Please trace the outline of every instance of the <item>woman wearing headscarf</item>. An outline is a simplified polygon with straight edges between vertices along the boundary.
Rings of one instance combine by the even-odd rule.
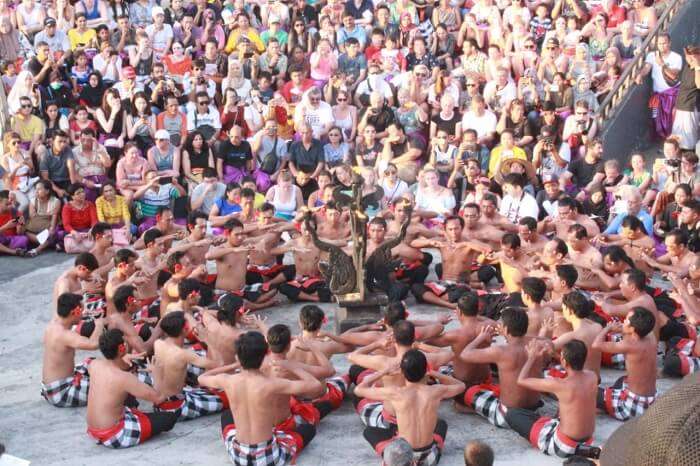
[[[31,71],[25,70],[20,72],[7,98],[8,102],[9,113],[12,115],[18,112],[21,106],[19,98],[29,96],[34,107],[38,108],[40,101],[40,95],[38,89],[34,88],[35,81]]]
[[[2,17],[0,20],[0,59],[10,62],[14,62],[21,55],[22,49],[19,39],[19,33],[12,25],[11,20],[7,17]]]
[[[79,104],[88,107],[88,112],[92,113],[101,106],[104,94],[107,88],[104,84],[101,75],[98,71],[94,71],[89,74],[87,82],[83,87],[79,97]]]
[[[597,113],[599,107],[599,103],[595,93],[591,88],[591,83],[587,76],[580,76],[577,80],[575,85],[572,88],[574,104],[582,100],[587,102],[589,109],[592,113]]]

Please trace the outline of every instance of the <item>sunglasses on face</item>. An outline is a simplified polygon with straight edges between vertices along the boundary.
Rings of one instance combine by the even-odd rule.
[[[32,105],[30,104],[21,104],[21,108],[32,108]]]
[[[477,85],[474,83],[468,83],[467,82],[466,87],[474,87]]]
[[[209,101],[199,101],[198,104],[201,105],[209,105]]]
[[[528,44],[524,46],[524,48],[529,50],[534,49],[535,49],[535,45],[531,44]]]
[[[343,102],[347,101],[347,98],[337,98],[337,102]]]

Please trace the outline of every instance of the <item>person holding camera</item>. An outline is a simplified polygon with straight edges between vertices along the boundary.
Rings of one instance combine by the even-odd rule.
[[[572,153],[578,151],[580,156],[584,154],[587,143],[595,137],[597,133],[597,125],[594,118],[591,115],[589,104],[583,100],[575,101],[574,113],[565,120],[562,138]]]
[[[541,176],[548,175],[560,176],[566,169],[570,160],[571,155],[569,151],[559,151],[556,142],[557,134],[555,128],[550,126],[544,126],[533,149],[533,165],[535,169]]]

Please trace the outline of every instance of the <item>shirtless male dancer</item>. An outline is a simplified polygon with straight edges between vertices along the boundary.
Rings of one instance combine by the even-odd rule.
[[[113,310],[108,311],[107,318],[105,322],[106,326],[111,329],[115,328],[122,331],[124,339],[131,350],[137,353],[152,353],[155,341],[160,337],[162,332],[157,328],[152,328],[149,326],[134,325],[133,315],[141,310],[141,306],[136,296],[137,291],[135,287],[131,285],[121,285],[114,293],[112,299]]]
[[[294,225],[275,217],[275,207],[269,203],[264,203],[258,211],[256,226],[259,230],[248,230],[249,225],[244,223],[244,229],[248,235],[247,244],[256,244],[257,247],[249,251],[246,280],[247,284],[258,283],[264,283],[269,287],[276,286],[293,279],[295,275],[295,266],[282,264],[278,256],[270,253],[270,249],[280,244],[281,234],[285,231],[295,229]]]
[[[502,236],[500,243],[500,251],[480,256],[479,259],[484,264],[480,266],[478,273],[479,280],[485,284],[488,285],[494,282],[498,275],[496,265],[500,266],[500,273],[503,283],[503,291],[507,293],[519,293],[521,289],[523,277],[527,276],[530,270],[530,265],[532,261],[531,257],[527,255],[521,246],[521,241],[519,236],[514,233],[507,233]]]
[[[517,384],[524,389],[539,392],[553,393],[559,401],[559,413],[557,418],[541,417],[536,413],[525,409],[511,408],[506,415],[506,419],[511,428],[545,454],[565,458],[576,455],[597,457],[597,453],[588,450],[596,450],[599,455],[599,449],[590,446],[595,426],[596,412],[595,408],[596,388],[599,379],[594,372],[584,369],[587,354],[586,345],[578,340],[571,340],[563,346],[561,353],[561,362],[567,374],[565,378],[546,379],[534,377],[532,368],[537,365],[547,351],[547,346],[533,339],[527,347],[527,359],[517,378]]]
[[[465,388],[464,383],[454,378],[429,369],[429,364],[425,354],[415,349],[410,349],[403,353],[397,362],[365,378],[355,389],[356,396],[377,400],[393,407],[395,411],[396,427],[388,428],[369,426],[365,428],[363,435],[381,457],[385,447],[398,437],[405,439],[413,449],[414,464],[422,466],[432,466],[439,463],[447,431],[447,423],[438,417],[438,408],[442,400],[452,398],[463,392]],[[384,385],[380,386],[374,385],[389,378],[399,378],[404,382],[391,386]],[[435,383],[431,385],[426,383],[429,378]]]
[[[174,223],[174,217],[173,213],[169,207],[160,207],[156,215],[156,223],[153,228],[159,229],[164,236],[163,240],[165,243],[167,249],[170,249],[174,240],[180,240],[184,239],[187,233],[185,227]],[[134,244],[134,248],[138,250],[142,249],[145,247],[143,234]]]
[[[202,310],[201,315],[201,328],[198,333],[200,340],[207,344],[207,356],[221,365],[233,364],[235,360],[235,341],[245,332],[237,325],[240,321],[245,322],[247,318],[244,314],[243,299],[233,294],[226,294],[217,301],[217,310]]]
[[[92,283],[92,273],[99,268],[99,264],[93,254],[89,253],[81,253],[76,256],[73,266],[61,274],[56,281],[53,288],[53,305],[56,306],[58,297],[64,293],[76,293],[81,295],[89,289],[99,289],[99,283],[95,284]]]
[[[412,291],[417,300],[421,302],[426,302],[440,306],[455,309],[457,300],[470,288],[464,282],[468,283],[474,261],[479,253],[489,253],[491,249],[488,245],[478,242],[461,240],[464,227],[464,221],[461,217],[451,216],[446,218],[444,224],[446,241],[423,239],[415,239],[410,246],[417,248],[425,248],[432,247],[439,248],[443,263],[436,265],[436,272],[439,282],[427,282],[423,284],[417,283],[412,286]]]
[[[179,286],[180,282],[188,278],[192,278],[201,283],[206,280],[207,272],[204,265],[194,266],[190,259],[184,251],[177,251],[170,254],[166,261],[167,269],[170,274],[169,278],[162,286],[160,292],[160,316],[165,315],[170,308],[170,305],[180,299]]]
[[[522,281],[521,298],[527,309],[528,319],[528,329],[526,335],[533,337],[538,335],[544,321],[548,319],[552,319],[554,316],[553,310],[547,306],[543,306],[542,302],[547,291],[546,283],[542,279],[534,277],[525,277]]]
[[[123,248],[116,251],[113,261],[115,271],[109,279],[105,287],[105,297],[107,301],[107,312],[113,311],[114,307],[113,300],[115,292],[120,286],[133,285],[140,286],[146,282],[147,278],[136,269],[136,262],[139,257],[137,253],[130,249]]]
[[[573,340],[580,340],[586,345],[587,353],[584,369],[592,371],[600,378],[601,358],[601,352],[591,346],[604,326],[589,318],[593,313],[594,303],[586,298],[583,294],[577,291],[573,291],[563,296],[561,308],[564,321],[572,330],[559,334],[552,342],[552,348],[555,353],[559,353],[565,344]],[[555,319],[550,318],[545,320],[540,330],[539,336],[545,338],[551,338],[553,331],[558,328]],[[546,370],[546,376],[562,378],[565,374],[559,365]]]
[[[317,230],[318,235],[321,239],[328,240],[342,240],[347,241],[350,237],[351,232],[349,222],[343,220],[341,210],[334,201],[329,201],[324,206],[323,211],[323,215],[316,215],[315,217],[318,225]]]
[[[243,297],[247,308],[256,310],[271,306],[276,303],[275,297],[277,293],[276,289],[269,290],[263,283],[246,284],[246,277],[248,256],[253,247],[244,244],[245,240],[244,225],[237,219],[230,219],[223,227],[228,240],[223,244],[213,248],[206,254],[206,259],[216,261],[217,273],[216,288],[224,293],[232,293]]]
[[[387,294],[389,301],[399,301],[405,299],[412,284],[424,282],[429,272],[427,267],[422,264],[424,257],[423,253],[419,249],[407,245],[402,242],[391,250],[392,257],[401,259],[401,263],[417,263],[416,267],[409,267],[399,268],[387,277],[380,277],[384,280],[375,280],[371,286],[382,290]],[[375,217],[368,223],[367,232],[366,257],[368,257],[379,247],[386,241],[386,237],[387,225],[386,220],[380,217]],[[401,277],[407,280],[408,284],[398,280],[397,273],[401,269]]]
[[[479,220],[482,224],[488,225],[500,230],[513,233],[517,232],[517,225],[512,223],[498,211],[498,199],[493,193],[485,193],[480,202],[481,216]]]
[[[116,250],[113,246],[112,226],[103,222],[98,222],[91,228],[90,233],[94,241],[93,247],[88,251],[93,254],[97,260],[99,267],[93,273],[94,283],[102,287],[96,286],[90,293],[86,293],[84,310],[87,316],[104,316],[108,306],[106,301],[104,285],[107,280],[109,273],[113,268],[113,258]]]
[[[163,317],[158,324],[165,337],[155,342],[154,349],[154,363],[162,375],[159,392],[169,398],[153,407],[158,411],[163,411],[175,413],[180,421],[194,419],[202,416],[220,412],[224,407],[224,402],[219,395],[206,389],[186,386],[186,378],[189,364],[206,369],[212,369],[219,366],[216,361],[199,355],[193,351],[184,348],[185,337],[190,331],[188,322],[183,311],[174,311]]]
[[[89,380],[87,366],[93,358],[86,359],[84,363],[74,366],[75,350],[95,350],[98,346],[98,341],[104,326],[104,319],[95,319],[95,328],[89,338],[83,336],[70,329],[81,321],[82,313],[82,296],[74,293],[63,293],[58,297],[56,309],[56,313],[48,324],[43,337],[44,350],[43,361],[41,391],[43,397],[52,405],[58,407],[72,407],[85,406],[88,400]]]
[[[541,252],[547,242],[547,238],[539,233],[538,234],[537,227],[538,227],[537,220],[532,217],[523,217],[518,222],[518,228],[517,232],[520,238],[524,254],[531,256],[535,255]]]
[[[464,349],[458,357],[465,363],[478,364],[497,364],[499,385],[489,382],[469,387],[464,394],[462,402],[455,405],[457,409],[466,412],[473,412],[468,409],[460,408],[460,404],[471,409],[497,427],[507,428],[506,414],[512,409],[521,408],[534,412],[542,405],[541,396],[538,391],[519,386],[516,382],[519,374],[527,359],[526,345],[530,338],[526,337],[528,325],[528,316],[525,311],[517,308],[506,308],[502,314],[502,323],[498,326],[499,332],[506,340],[505,344],[483,346],[491,342],[495,329],[491,326],[482,327],[480,333]],[[543,365],[541,357],[535,364],[530,364],[529,375],[541,374]]]
[[[280,285],[278,290],[292,302],[300,301],[331,302],[331,294],[320,272],[318,266],[321,256],[321,252],[315,245],[305,222],[301,222],[300,227],[300,234],[295,234],[291,240],[282,245],[272,248],[269,252],[273,255],[281,255],[291,251],[293,256],[296,275],[294,279]]]
[[[231,461],[237,466],[247,466],[252,463],[261,466],[281,466],[293,461],[302,447],[311,441],[315,434],[314,425],[301,424],[294,433],[284,432],[275,428],[278,414],[277,407],[282,403],[289,403],[289,397],[313,395],[323,391],[322,383],[312,375],[288,361],[270,361],[273,374],[261,372],[261,367],[269,348],[264,336],[258,332],[251,331],[240,336],[236,343],[236,354],[242,370],[235,375],[223,374],[212,374],[216,370],[205,373],[199,377],[200,384],[213,389],[224,390],[230,402],[230,411],[226,410],[221,417],[221,427],[225,445]],[[292,374],[294,379],[281,377],[276,374]]]
[[[481,214],[481,210],[478,204],[474,203],[468,203],[463,208],[463,217],[465,221],[465,227],[462,233],[463,240],[468,241],[478,241],[495,246],[499,244],[501,239],[504,234],[503,230],[494,226],[480,221]]]
[[[545,217],[539,224],[538,229],[541,234],[546,234],[554,232],[554,236],[561,238],[565,238],[567,234],[569,227],[574,224],[582,225],[586,230],[590,238],[596,237],[600,232],[597,224],[587,216],[579,213],[577,210],[577,204],[575,200],[568,196],[564,196],[557,200],[557,214],[555,217],[549,216]]]
[[[129,398],[139,398],[157,405],[167,398],[157,390],[160,381],[158,372],[154,374],[155,388],[141,382],[130,372],[132,359],[142,356],[129,354],[122,332],[117,329],[111,329],[101,334],[98,347],[106,359],[96,359],[89,365],[90,387],[88,398],[87,417],[87,433],[100,444],[112,448],[126,448],[135,446],[163,432],[171,430],[177,420],[177,415],[173,413],[145,413],[125,405]]]
[[[439,346],[450,346],[455,355],[461,354],[466,346],[477,337],[485,326],[497,324],[492,320],[479,316],[479,299],[477,294],[471,291],[460,297],[457,303],[459,328],[445,332],[438,336],[427,341],[428,344]],[[490,379],[490,369],[488,364],[476,364],[468,363],[456,356],[453,361],[453,376],[465,383],[466,387],[485,382]],[[455,402],[464,405],[464,392],[455,398]],[[483,342],[481,346],[483,348],[489,345],[489,342]]]
[[[145,279],[138,288],[137,295],[140,300],[142,305],[147,308],[153,305],[155,310],[159,311],[157,300],[159,296],[158,277],[161,271],[167,267],[167,262],[165,254],[167,251],[164,242],[160,240],[164,235],[156,228],[152,228],[144,233],[143,238],[145,245],[145,250],[136,262],[136,267],[141,271],[142,275]],[[151,314],[149,311],[149,317],[159,316],[159,312]]]
[[[655,260],[647,254],[642,253],[642,259],[646,261],[651,267],[666,273],[674,273],[683,278],[687,276],[690,266],[694,264],[696,259],[697,255],[687,248],[688,240],[687,236],[681,229],[675,229],[665,235],[664,242],[667,249],[667,253]]]
[[[393,337],[388,336],[383,339],[356,350],[348,355],[348,359],[352,364],[349,373],[352,381],[357,384],[369,376],[369,370],[379,372],[400,362],[403,355],[412,348],[415,342],[415,326],[409,321],[401,320],[393,324]],[[365,425],[371,427],[380,427],[388,429],[396,425],[395,409],[391,403],[372,399],[359,397],[356,393],[353,403],[358,414]],[[454,354],[450,350],[439,353],[430,353],[426,354],[431,363],[431,367],[440,367],[453,358]],[[404,386],[405,379],[399,374],[387,374],[381,378],[383,386],[387,388]],[[384,354],[370,354],[377,350],[384,350]]]
[[[628,313],[624,323],[610,323],[603,330],[599,332],[592,346],[596,349],[603,352],[625,355],[626,376],[620,377],[611,387],[598,389],[597,407],[616,419],[624,421],[643,414],[656,399],[656,385],[657,369],[656,365],[657,341],[653,331],[656,326],[654,313],[642,307],[635,307]],[[618,342],[604,342],[608,332],[622,331],[623,339]]]
[[[301,351],[309,353],[303,362],[297,358],[293,359],[288,357],[292,346],[291,332],[288,326],[282,324],[278,324],[270,327],[267,333],[267,339],[270,350],[262,367],[263,372],[271,373],[272,369],[270,365],[272,361],[284,360],[299,367],[323,382],[336,373],[333,366],[317,345],[308,344],[303,337],[298,337],[295,343],[295,349],[297,353]],[[324,390],[311,397],[291,397],[287,403],[282,403],[278,406],[277,429],[285,431],[294,432],[299,424],[310,424],[318,427],[319,421],[333,410],[332,406],[325,400],[319,400],[326,392],[326,386],[324,382]]]
[[[192,211],[188,217],[187,229],[189,233],[180,243],[171,249],[172,251],[185,250],[193,265],[197,266],[206,264],[206,255],[211,245],[217,245],[224,242],[225,238],[219,237],[207,236],[206,232],[207,224],[207,216],[199,211]]]

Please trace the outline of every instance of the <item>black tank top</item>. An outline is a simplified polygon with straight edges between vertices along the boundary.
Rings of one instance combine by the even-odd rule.
[[[135,68],[136,74],[139,76],[149,76],[152,70],[153,56],[152,52],[147,59],[141,58]]]
[[[209,157],[208,151],[206,152],[201,151],[198,153],[193,150],[189,155],[190,157],[190,163],[191,169],[203,169],[209,167],[208,161]]]

